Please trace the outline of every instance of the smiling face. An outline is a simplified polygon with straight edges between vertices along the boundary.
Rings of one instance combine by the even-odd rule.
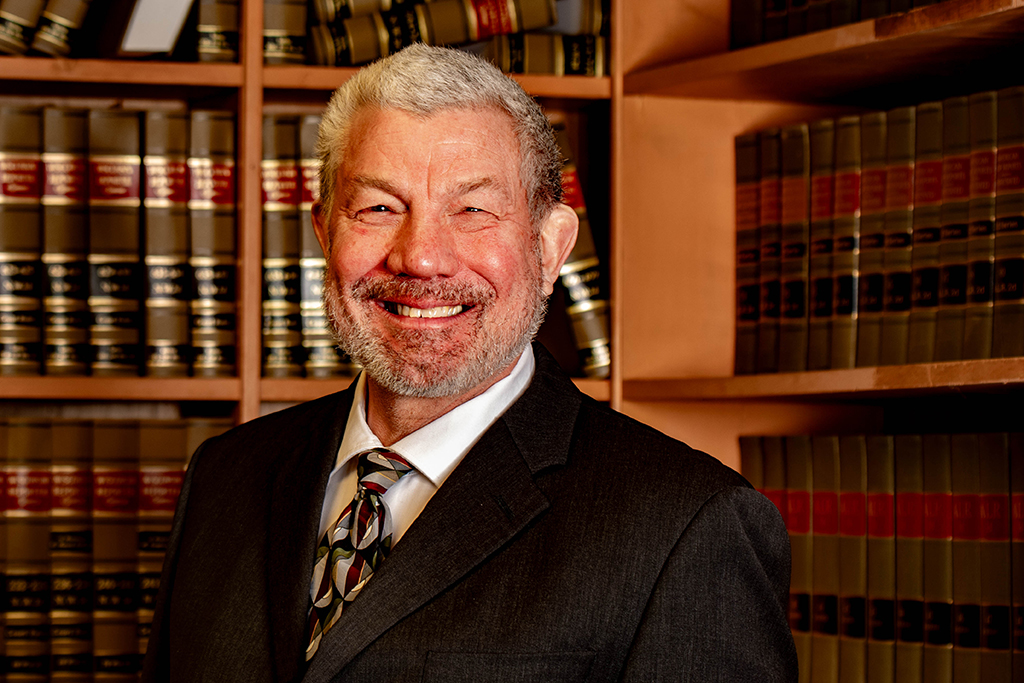
[[[508,373],[540,324],[545,300],[575,239],[575,213],[561,205],[536,228],[531,225],[526,193],[521,182],[519,148],[508,116],[496,110],[449,109],[424,118],[396,110],[364,109],[355,116],[338,172],[333,207],[314,209],[314,224],[327,258],[324,304],[341,347],[365,368],[370,380],[396,395],[424,397],[471,397]]]

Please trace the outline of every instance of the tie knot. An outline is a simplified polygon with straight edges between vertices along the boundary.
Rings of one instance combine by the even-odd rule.
[[[390,450],[383,448],[374,448],[360,454],[357,469],[359,486],[381,495],[385,493],[391,485],[414,468],[400,455]]]

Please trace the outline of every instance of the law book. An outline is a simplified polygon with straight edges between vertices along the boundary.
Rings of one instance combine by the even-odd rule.
[[[0,5],[0,52],[13,55],[24,55],[32,44],[34,34],[46,0],[1,0]]]
[[[487,41],[482,55],[506,73],[519,74],[547,74],[561,76],[569,75],[601,77],[608,73],[605,41],[602,36],[586,34],[577,35],[530,32],[496,36]]]
[[[197,24],[197,56],[199,62],[237,62],[239,53],[239,0],[199,0]]]
[[[5,636],[4,653],[7,673],[18,675],[23,680],[45,680],[49,670],[49,640],[48,617],[50,606],[50,576],[49,547],[51,499],[51,465],[52,443],[49,421],[36,418],[11,418],[7,426],[8,441],[4,469],[6,506],[6,579],[4,588]]]
[[[907,362],[914,363],[930,362],[934,360],[936,317],[939,301],[941,220],[943,148],[943,111],[941,102],[929,102],[916,106],[915,174],[913,195],[911,307],[908,324]]]
[[[893,453],[895,466],[896,578],[897,617],[895,659],[895,681],[922,681],[922,663],[924,632],[923,557],[922,492],[923,484],[922,461],[922,440],[920,436],[901,434],[893,437]]]
[[[839,639],[840,611],[839,606],[840,584],[840,509],[839,500],[841,484],[840,451],[838,436],[814,436],[812,440],[812,543],[812,647],[810,680],[814,683],[837,683],[839,679],[840,659]]]
[[[979,504],[979,540],[981,600],[980,680],[990,683],[1008,683],[1012,682],[1012,621],[1011,616],[1012,594],[1012,553],[1010,543],[1011,524],[1010,517],[1010,471],[1008,435],[1001,432],[981,433],[978,438]]]
[[[190,190],[188,204],[190,231],[190,263],[192,276],[190,318],[192,353],[192,374],[197,377],[222,377],[235,375],[237,328],[235,118],[232,112],[212,110],[193,110],[191,114],[189,155],[188,160]]]
[[[573,208],[579,220],[579,229],[576,244],[559,272],[559,282],[565,294],[568,316],[580,366],[588,377],[609,378],[611,365],[609,305],[606,294],[602,290],[602,264],[597,252],[574,154],[564,125],[556,121],[554,125],[556,141],[562,153],[563,161],[561,180],[564,203]]]
[[[860,20],[870,19],[884,16],[890,14],[890,0],[862,0],[858,3],[860,10],[859,16]]]
[[[781,172],[781,234],[779,356],[778,371],[783,372],[807,370],[808,338],[808,306],[810,162],[808,124],[784,127],[780,133],[782,161]]]
[[[839,519],[839,543],[838,560],[840,621],[839,640],[839,683],[866,683],[867,605],[867,450],[865,435],[844,435],[839,437],[840,468]]]
[[[786,27],[787,37],[792,37],[806,34],[808,30],[808,14],[809,0],[787,0],[786,11]]]
[[[89,340],[90,315],[88,307],[89,279],[88,248],[88,188],[87,165],[88,143],[88,109],[48,107],[43,112],[43,192],[42,199],[43,221],[43,293],[44,373],[48,375],[87,375],[89,368],[90,351]]]
[[[1017,679],[1024,670],[1024,432],[1009,433],[1008,444],[1010,465],[1011,519],[1011,577],[1012,661],[1012,671]]]
[[[139,584],[137,542],[137,531],[139,500],[139,423],[132,420],[102,420],[94,422],[93,429],[92,502],[92,526],[93,544],[92,567],[94,580],[93,629],[94,682],[98,683],[120,681],[126,676],[137,675],[140,663],[138,652],[138,622]]]
[[[762,451],[764,460],[764,488],[762,492],[777,508],[784,521],[787,517],[787,498],[785,441],[783,437],[775,436],[764,436],[761,440]]]
[[[968,251],[968,307],[965,314],[964,359],[982,359],[991,357],[994,296],[995,189],[997,122],[997,96],[995,90],[972,94],[969,98],[970,153],[970,171],[968,213],[969,222]]]
[[[935,351],[934,361],[961,360],[964,356],[963,352],[968,294],[968,249],[971,147],[968,97],[949,97],[943,101],[943,121],[942,200],[940,211],[941,234],[939,248],[939,306],[936,313]]]
[[[763,492],[765,488],[765,480],[764,471],[765,465],[761,437],[757,436],[739,436],[740,456],[740,472],[749,483],[759,492]]]
[[[954,625],[953,679],[957,682],[980,683],[981,605],[981,577],[979,535],[979,457],[978,436],[974,434],[953,434],[951,438],[951,466],[953,490],[953,536],[952,547],[953,569]]]
[[[730,0],[730,49],[735,50],[759,44],[764,41],[764,0]]]
[[[781,150],[779,129],[769,129],[759,132],[760,157],[759,253],[760,308],[757,329],[757,373],[777,373],[779,365],[779,327],[781,307],[781,291],[780,276],[782,239],[781,234]]]
[[[556,21],[552,25],[539,30],[546,32],[567,35],[608,35],[610,18],[610,0],[556,0]],[[760,23],[762,14],[758,13],[753,19]]]
[[[305,54],[306,48],[307,0],[264,0],[263,5],[264,18],[263,39],[263,58],[265,64],[303,64],[306,60]]]
[[[867,680],[873,683],[894,683],[896,626],[896,560],[894,503],[895,491],[895,471],[893,438],[887,435],[868,435],[866,441],[867,451],[867,571],[868,635],[866,664]]]
[[[92,671],[92,612],[93,606],[92,543],[92,423],[87,420],[55,420],[52,425],[52,507],[49,540],[49,553],[51,580],[50,615],[50,675],[53,683],[90,683]]]
[[[186,418],[185,431],[185,457],[182,463],[182,467],[187,469],[192,456],[205,441],[220,435],[232,428],[234,424],[231,419],[221,418],[196,418]]]
[[[753,374],[757,368],[757,339],[760,297],[759,272],[759,220],[760,164],[759,160],[760,144],[756,132],[735,137],[734,146],[735,168],[736,272],[736,337],[734,359],[734,371],[736,375]]]
[[[857,342],[857,323],[860,271],[861,159],[861,121],[859,116],[846,116],[836,120],[836,157],[832,268],[833,290],[830,367],[836,369],[854,368],[856,364]]]
[[[880,364],[882,318],[884,311],[885,273],[884,265],[886,192],[887,178],[887,116],[885,112],[874,112],[861,116],[861,208],[860,275],[858,290],[856,367],[872,367]]]
[[[997,134],[994,263],[993,357],[1010,357],[1024,355],[1024,269],[1021,265],[1024,240],[1024,136],[1024,87],[1014,87],[997,91]]]
[[[916,111],[914,107],[902,107],[887,112],[887,149],[885,239],[883,262],[885,277],[884,308],[882,319],[879,365],[898,365],[907,363],[908,337],[912,290],[912,252],[915,144],[915,125]]]
[[[89,113],[89,252],[90,284],[89,288],[91,371],[94,376],[138,376],[141,345],[141,295],[143,280],[140,253],[141,166],[141,136],[139,111],[94,109]]]
[[[830,7],[831,11],[830,16],[830,23],[832,27],[842,26],[857,21],[859,16],[859,3],[855,0],[832,0]]]
[[[146,111],[144,125],[145,145],[143,182],[145,294],[145,371],[148,376],[179,377],[188,376],[191,359],[189,305],[192,298],[191,291],[192,277],[189,264],[189,236],[188,209],[189,187],[187,160],[189,143],[187,112]]]
[[[415,4],[416,0],[310,0],[310,10],[320,22],[327,23],[340,19],[356,16],[362,16],[396,7]]]
[[[813,484],[813,465],[812,442],[809,436],[785,436],[786,490],[786,524],[789,535],[792,555],[791,579],[789,599],[789,621],[797,652],[801,681],[810,681],[813,646],[812,641],[813,616],[812,609],[813,579],[813,549],[811,495]]]
[[[72,55],[80,39],[81,28],[87,15],[91,0],[47,0],[38,22],[31,46],[34,51],[57,57],[66,57]]]
[[[138,652],[140,657],[144,655],[151,631],[162,568],[168,545],[176,505],[182,488],[188,443],[187,422],[183,420],[140,420],[139,427],[139,480],[137,546],[139,587],[138,610]]]
[[[301,327],[300,225],[299,220],[300,184],[298,138],[298,117],[294,115],[266,114],[263,119],[263,159],[261,164],[263,199],[263,300],[263,375],[267,377],[300,377],[303,370]]]
[[[831,5],[834,0],[809,0],[807,7],[806,32],[809,33],[824,30],[831,27],[832,10]]]
[[[809,123],[810,187],[810,222],[809,235],[808,350],[806,364],[807,370],[822,370],[831,368],[832,328],[834,297],[833,263],[834,257],[835,158],[836,125],[832,119],[823,119]]]
[[[41,204],[42,190],[42,111],[39,107],[0,106],[0,376],[40,374],[42,366],[42,301],[41,296],[42,264],[41,260],[42,246]]]
[[[7,503],[6,493],[0,499],[0,583],[6,591],[7,556],[7,517],[6,513]],[[0,417],[0,463],[6,462],[8,450],[8,426],[6,418]],[[6,650],[6,639],[3,626],[6,620],[6,605],[0,603],[0,658]],[[6,475],[2,466],[0,466],[0,484],[5,492],[7,487]]]
[[[788,0],[764,0],[764,7],[763,36],[763,42],[773,42],[787,37],[787,33],[788,27],[787,22]]]
[[[942,434],[927,434],[922,437],[923,467],[922,489],[923,569],[922,579],[925,605],[925,635],[922,666],[923,680],[938,683],[952,683],[953,631],[952,496],[950,436]]]

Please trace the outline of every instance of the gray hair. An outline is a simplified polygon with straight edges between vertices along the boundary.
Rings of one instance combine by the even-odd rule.
[[[424,118],[447,109],[496,109],[509,115],[520,150],[520,177],[526,192],[532,221],[536,227],[562,199],[561,177],[562,159],[549,123],[537,103],[514,81],[482,58],[456,49],[430,46],[418,43],[363,68],[335,92],[322,116],[316,149],[320,165],[320,201],[325,210],[330,211],[333,204],[338,170],[346,150],[348,133],[355,115],[364,107],[402,111]]]

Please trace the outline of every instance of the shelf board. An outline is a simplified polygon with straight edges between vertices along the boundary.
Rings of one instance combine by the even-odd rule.
[[[5,81],[17,81],[104,83],[157,85],[186,85],[212,87],[241,87],[243,80],[242,66],[235,64],[188,63],[123,60],[77,59],[35,57],[5,56],[0,58],[0,73]]]
[[[354,75],[359,70],[353,67],[289,66],[268,66],[263,68],[263,84],[265,88],[331,91],[335,89]],[[602,77],[535,75],[512,75],[528,92],[536,97],[553,97],[575,99],[609,99],[611,95],[611,78]]]
[[[941,392],[994,391],[1024,387],[1024,358],[995,359],[838,370],[723,377],[677,379],[636,379],[623,381],[623,399],[635,401],[786,399],[806,398],[828,400],[838,399],[891,398]]]
[[[0,399],[112,400],[163,401],[239,401],[241,394],[240,380],[236,378],[213,379],[191,378],[131,378],[67,377],[0,377]]]
[[[1001,81],[1013,77],[1008,68],[1020,56],[1024,38],[1024,0],[945,0],[940,3],[897,14],[711,56],[649,68],[625,76],[624,93],[701,98],[869,104],[873,101],[917,101],[921,94],[970,92],[1017,83]]]
[[[261,400],[265,402],[298,402],[310,400],[347,388],[353,379],[347,377],[334,379],[263,379],[260,384]],[[584,393],[599,401],[609,401],[611,393],[609,381],[603,380],[574,378],[575,385]]]

